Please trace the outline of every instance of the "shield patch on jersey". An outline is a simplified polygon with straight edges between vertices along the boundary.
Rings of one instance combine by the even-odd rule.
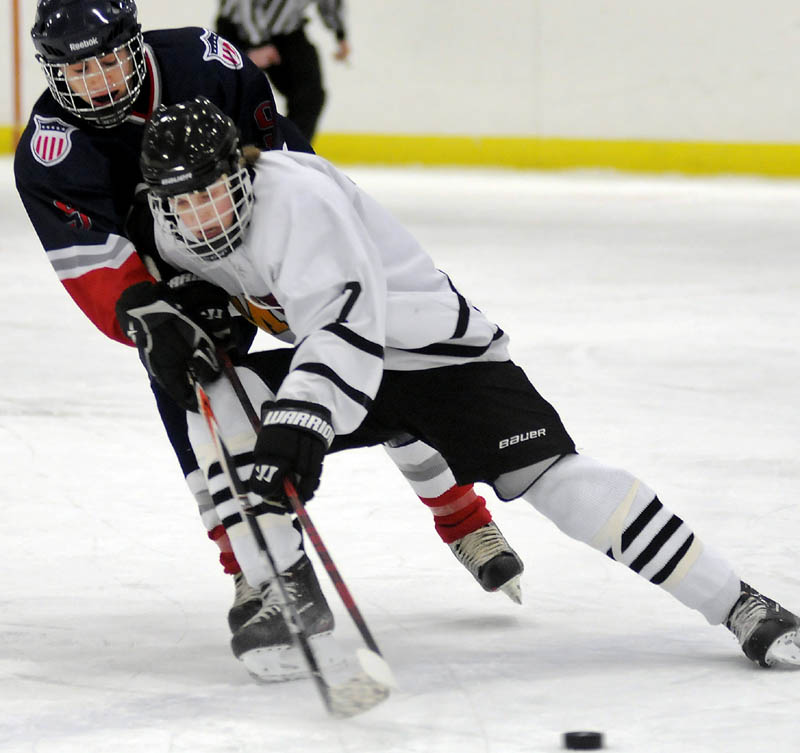
[[[232,70],[241,69],[243,65],[242,55],[231,43],[210,30],[205,30],[201,38],[206,48],[203,57],[204,61],[216,60]]]
[[[31,150],[35,159],[40,163],[48,167],[59,163],[66,158],[72,148],[71,135],[77,128],[57,118],[47,118],[34,114],[35,130],[31,139]]]

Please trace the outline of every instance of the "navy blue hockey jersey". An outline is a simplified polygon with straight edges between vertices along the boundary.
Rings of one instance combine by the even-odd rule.
[[[114,307],[122,291],[134,283],[153,279],[122,228],[133,202],[136,186],[142,182],[139,159],[144,124],[159,104],[175,104],[203,94],[238,124],[244,143],[255,144],[263,149],[282,147],[284,140],[276,112],[274,98],[266,76],[227,41],[210,31],[199,27],[145,32],[147,77],[133,111],[124,123],[111,129],[94,128],[60,108],[48,90],[38,99],[16,151],[14,168],[18,192],[49,259],[70,296],[101,331],[120,342],[131,344],[118,325]],[[310,151],[308,143],[293,133],[289,148]]]

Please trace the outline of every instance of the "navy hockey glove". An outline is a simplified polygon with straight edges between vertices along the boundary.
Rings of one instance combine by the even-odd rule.
[[[215,352],[215,346],[208,334],[175,306],[169,289],[162,283],[141,282],[134,285],[124,291],[116,304],[116,314],[123,331],[137,346],[140,358],[148,372],[178,404],[188,410],[198,410],[194,388],[194,378],[202,382],[214,380],[220,371]]]
[[[170,299],[177,308],[210,335],[215,344],[227,351],[234,347],[234,337],[232,331],[232,319],[229,309],[229,295],[225,290],[186,271],[174,277],[166,283],[170,290]]]
[[[284,478],[288,477],[293,482],[302,501],[309,501],[319,485],[324,457],[334,438],[330,410],[315,403],[291,400],[280,400],[276,402],[266,402],[261,406],[262,426],[259,431],[253,454],[254,466],[250,481],[251,490],[269,500],[286,500],[283,488]]]

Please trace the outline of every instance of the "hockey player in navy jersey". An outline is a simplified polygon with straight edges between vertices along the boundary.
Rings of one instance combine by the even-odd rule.
[[[152,245],[152,219],[135,193],[141,179],[139,156],[143,127],[156,107],[203,95],[233,119],[246,142],[266,149],[312,150],[291,122],[278,115],[267,77],[223,38],[204,28],[190,28],[141,32],[134,0],[39,0],[32,37],[49,89],[37,100],[15,154],[15,173],[18,192],[49,259],[69,295],[104,335],[131,346],[113,311],[120,295],[134,284],[169,278],[184,310],[225,344],[231,344],[236,331],[225,317],[223,326],[209,324],[208,317],[225,312],[229,301],[217,288],[195,281],[185,284],[159,259]],[[407,436],[386,449],[421,498],[432,510],[438,533],[486,591],[501,588],[517,600],[522,564],[493,522],[483,500],[470,485],[457,486],[447,465],[433,449]],[[235,578],[236,596],[228,618],[234,632],[261,607],[261,596],[245,582],[186,436],[185,412],[153,381],[158,408],[209,535],[220,546],[222,564]],[[265,329],[282,336],[286,324],[270,312],[244,301],[243,311]],[[246,349],[253,332],[244,331],[242,347]]]
[[[169,262],[234,294],[261,301],[270,296],[280,304],[298,342],[292,352],[251,353],[237,370],[254,404],[261,407],[262,425],[255,440],[228,381],[214,377],[215,369],[204,356],[212,346],[208,338],[150,283],[140,283],[124,293],[116,309],[122,325],[132,332],[144,362],[172,393],[189,395],[194,377],[204,380],[224,436],[234,444],[243,477],[250,477],[250,493],[275,502],[281,500],[284,478],[291,478],[306,501],[316,492],[327,452],[374,444],[409,431],[439,449],[460,483],[487,482],[504,500],[522,497],[569,535],[608,555],[702,614],[710,624],[723,624],[734,634],[747,657],[762,666],[800,666],[799,618],[742,581],[727,561],[708,547],[633,474],[578,454],[555,409],[541,397],[508,355],[508,336],[460,294],[456,284],[437,268],[416,241],[392,216],[329,163],[315,154],[241,151],[234,123],[209,102],[201,98],[157,111],[146,130],[141,158],[161,251]],[[190,437],[211,486],[224,488],[206,425],[200,415],[190,414]],[[271,522],[264,529],[291,583],[302,556],[290,527]],[[262,582],[267,597],[273,588],[274,575],[244,545],[238,560],[252,582]],[[266,632],[271,625],[277,645],[289,641],[280,612],[274,608],[257,616]],[[312,612],[319,631],[330,626],[324,609]],[[219,496],[225,514],[231,503],[230,494]],[[231,535],[235,550],[246,537]]]

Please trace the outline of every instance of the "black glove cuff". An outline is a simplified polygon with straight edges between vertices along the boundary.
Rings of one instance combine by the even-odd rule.
[[[330,410],[321,405],[310,402],[284,399],[276,402],[268,401],[263,404],[261,410],[261,418],[262,426],[286,426],[303,430],[317,437],[324,443],[325,447],[329,449],[335,436],[335,432],[333,428]]]
[[[119,297],[115,306],[116,317],[121,329],[126,336],[138,346],[139,339],[142,335],[141,329],[138,325],[135,317],[131,317],[130,312],[131,310],[151,305],[163,297],[164,285],[148,281],[142,281],[125,289]]]

